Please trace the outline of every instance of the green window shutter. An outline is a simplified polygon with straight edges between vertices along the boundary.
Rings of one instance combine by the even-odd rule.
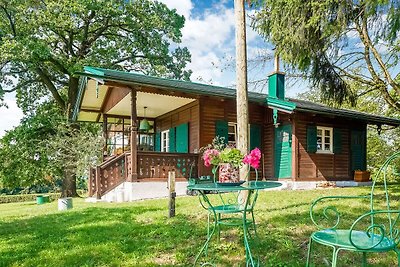
[[[188,153],[189,149],[189,130],[188,123],[184,123],[176,127],[176,152],[183,153]]]
[[[335,128],[333,130],[333,151],[335,154],[339,154],[342,153],[342,134],[341,129]]]
[[[155,151],[159,151],[157,152],[161,151],[161,132],[156,132],[155,137]]]
[[[228,141],[228,122],[226,121],[218,120],[220,121],[216,121],[215,131],[215,135],[220,137],[224,137],[225,139],[225,143],[229,142]]]
[[[251,126],[250,124],[250,150],[251,150],[257,147],[261,150],[261,135],[262,131],[261,130],[261,126],[256,124],[252,124]]]
[[[313,125],[309,125],[311,126],[307,126],[307,151],[311,153],[315,153],[317,150],[317,127]]]
[[[176,129],[177,128],[173,127],[169,129],[169,152],[174,153],[172,152],[176,152]]]

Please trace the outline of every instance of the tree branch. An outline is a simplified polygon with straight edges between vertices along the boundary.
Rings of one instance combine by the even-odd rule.
[[[7,10],[5,6],[1,6],[1,8],[5,13],[9,21],[11,30],[12,30],[14,37],[16,37],[17,36],[15,24],[10,13]]]
[[[400,103],[397,103],[389,93],[387,89],[387,87],[384,81],[379,77],[374,68],[370,57],[370,45],[371,45],[368,33],[366,27],[366,18],[365,16],[361,16],[362,23],[362,27],[357,20],[355,22],[356,28],[360,36],[361,41],[364,45],[364,52],[367,65],[368,69],[370,72],[372,76],[375,83],[376,88],[378,88],[382,94],[384,98],[389,104],[390,105],[397,110],[400,110]]]
[[[49,62],[53,63],[62,73],[69,75],[71,75],[71,73],[66,69],[64,65],[63,65],[56,59],[52,57],[50,57],[49,60]]]
[[[368,79],[363,79],[363,78],[357,75],[352,74],[347,71],[344,69],[337,66],[335,66],[341,73],[343,75],[354,80],[363,84],[371,86],[375,86],[376,84],[372,81],[366,80]]]
[[[395,83],[390,74],[383,61],[381,56],[376,49],[371,40],[368,32],[367,25],[367,20],[364,15],[363,19],[362,28],[363,33],[366,43],[370,48],[378,64],[383,72],[385,77],[388,82],[396,92],[396,93],[400,95],[400,86],[396,83]]]
[[[49,90],[60,107],[64,110],[65,110],[65,102],[61,97],[53,83],[47,74],[39,67],[36,68],[36,73],[38,74],[42,81]]]
[[[81,57],[83,57],[86,53],[87,48],[91,46],[106,30],[110,27],[109,22],[110,19],[108,17],[105,21],[103,26],[97,29],[96,30],[94,36],[89,39],[84,39],[81,44],[78,54]]]

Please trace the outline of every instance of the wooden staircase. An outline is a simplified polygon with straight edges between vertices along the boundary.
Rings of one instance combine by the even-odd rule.
[[[99,199],[106,194],[120,185],[125,182],[150,181],[166,181],[168,176],[168,171],[175,171],[176,178],[185,180],[191,176],[198,176],[198,171],[199,155],[191,153],[173,153],[151,152],[138,151],[137,156],[137,180],[132,181],[131,176],[132,172],[131,167],[131,153],[128,152],[115,156],[109,158],[101,164],[94,168],[90,168],[88,184],[89,197],[95,197]]]

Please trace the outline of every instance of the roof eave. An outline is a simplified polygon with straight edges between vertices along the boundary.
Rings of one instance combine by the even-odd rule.
[[[347,118],[354,119],[358,119],[364,121],[368,124],[381,125],[387,125],[391,126],[396,127],[400,126],[400,120],[387,118],[376,118],[372,117],[373,115],[370,117],[367,115],[360,115],[352,114],[347,116],[343,114],[336,113],[318,110],[314,109],[309,109],[300,107],[296,107],[296,111],[300,111],[310,113],[314,113],[324,115],[334,116]]]

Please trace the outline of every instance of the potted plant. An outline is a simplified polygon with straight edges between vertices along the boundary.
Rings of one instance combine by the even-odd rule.
[[[366,182],[370,180],[370,171],[355,170],[354,173],[354,181],[359,182]]]
[[[261,151],[257,148],[253,149],[249,154],[245,155],[242,154],[239,149],[225,144],[223,137],[215,137],[213,142],[204,148],[202,148],[203,154],[202,158],[206,167],[213,165],[212,172],[214,175],[214,180],[215,182],[216,172],[219,168],[218,182],[223,183],[236,183],[240,181],[239,172],[240,167],[244,164],[248,164],[257,170],[258,169],[261,156]]]

